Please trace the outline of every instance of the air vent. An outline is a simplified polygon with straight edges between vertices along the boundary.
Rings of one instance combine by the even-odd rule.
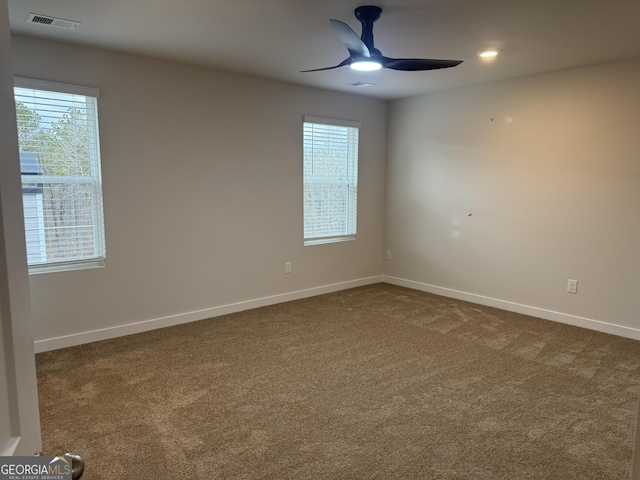
[[[31,13],[26,17],[26,22],[29,23],[39,24],[49,26],[66,29],[69,30],[73,30],[77,28],[80,22],[52,17],[33,13]]]
[[[346,85],[358,88],[367,88],[377,85],[375,84],[366,82],[356,81],[356,82],[348,84]]]

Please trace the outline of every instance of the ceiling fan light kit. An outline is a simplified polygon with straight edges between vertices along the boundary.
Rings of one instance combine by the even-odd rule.
[[[334,66],[302,71],[309,72],[329,70],[349,65],[352,69],[362,71],[371,71],[385,68],[402,71],[420,71],[454,67],[463,62],[459,60],[422,59],[412,58],[394,58],[386,57],[374,46],[373,25],[381,16],[382,8],[375,6],[362,6],[355,9],[355,16],[360,22],[362,26],[362,32],[360,38],[346,23],[333,19],[329,21],[341,41],[350,53],[349,57],[337,65]]]
[[[381,64],[375,61],[367,60],[354,61],[354,62],[350,64],[350,68],[359,71],[374,71],[378,70],[382,68]]]

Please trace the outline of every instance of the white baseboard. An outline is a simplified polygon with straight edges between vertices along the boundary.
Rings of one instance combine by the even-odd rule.
[[[384,282],[448,297],[522,314],[597,331],[640,341],[640,330],[592,319],[520,304],[446,288],[390,276],[384,276]]]
[[[35,341],[34,348],[37,353],[104,340],[215,317],[241,311],[315,296],[347,289],[383,282],[483,305],[523,314],[615,335],[640,341],[640,330],[587,318],[520,304],[395,277],[381,275],[351,281],[338,283],[230,304],[164,317],[101,329]]]
[[[37,353],[109,339],[118,337],[186,323],[215,317],[241,311],[315,296],[347,289],[383,282],[383,275],[332,284],[303,290],[224,305],[196,311],[121,325],[117,326],[41,340],[34,341],[35,352]]]

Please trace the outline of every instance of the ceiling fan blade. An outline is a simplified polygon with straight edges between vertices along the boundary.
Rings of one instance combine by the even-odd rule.
[[[328,70],[339,68],[346,65],[350,64],[352,61],[351,56],[343,61],[339,64],[335,66],[326,67],[315,69],[300,71],[300,73],[312,72]]]
[[[342,65],[338,65],[336,66],[326,67],[322,68],[306,70],[300,71],[300,73],[314,72],[328,70],[339,68]]]
[[[330,19],[330,22],[334,30],[344,45],[349,51],[352,56],[370,57],[371,55],[370,50],[355,32],[346,24],[338,20]]]
[[[463,62],[460,60],[450,60],[428,59],[394,59],[385,57],[383,63],[383,67],[386,68],[403,71],[420,71],[454,67]]]

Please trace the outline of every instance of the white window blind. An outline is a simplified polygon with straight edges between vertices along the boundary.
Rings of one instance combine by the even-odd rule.
[[[16,106],[23,191],[23,202],[28,264],[32,273],[56,270],[83,268],[103,265],[105,256],[104,228],[97,109],[98,89],[15,77],[14,91]]]
[[[303,137],[304,160],[303,164],[304,188],[304,244],[309,245],[354,239],[357,231],[358,140],[360,124],[356,122],[304,116]]]

